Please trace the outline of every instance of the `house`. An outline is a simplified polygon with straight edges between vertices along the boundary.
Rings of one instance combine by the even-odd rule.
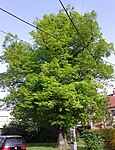
[[[115,89],[113,89],[113,93],[108,95],[110,99],[110,101],[107,108],[111,115],[112,115],[113,119],[113,125],[115,125]]]
[[[12,121],[12,119],[11,121],[12,117],[9,110],[6,108],[1,108],[0,111],[0,131],[6,123],[6,126],[8,124]]]
[[[96,122],[98,123],[91,122],[91,129],[95,129],[106,128],[110,128],[114,126],[115,126],[115,89],[113,89],[113,93],[108,95],[109,99],[109,102],[107,108],[108,112],[109,112],[105,118],[102,122]]]

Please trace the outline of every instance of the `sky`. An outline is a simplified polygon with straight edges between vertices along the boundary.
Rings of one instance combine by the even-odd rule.
[[[115,0],[62,0],[63,3],[65,7],[70,4],[72,6],[74,6],[75,10],[81,14],[82,16],[84,13],[91,12],[93,9],[97,14],[97,20],[103,34],[103,38],[105,38],[108,43],[111,42],[113,43],[115,48]],[[38,16],[41,20],[44,14],[57,13],[62,7],[58,0],[0,0],[0,8],[4,9],[13,14],[25,20],[30,23],[33,23]],[[32,42],[32,40],[29,34],[34,28],[16,19],[11,16],[0,10],[0,30],[1,30],[8,33],[9,32],[13,34],[17,34],[19,38],[30,43]],[[0,34],[0,54],[2,54],[3,48],[2,50],[2,46],[4,39],[5,35],[1,31]],[[107,60],[110,62],[114,64],[115,64],[115,55],[113,55]],[[6,71],[5,70],[5,65],[1,64],[0,65],[0,72]],[[0,97],[2,97],[6,94],[4,92],[0,92]],[[112,89],[107,89],[111,92]],[[114,82],[113,83],[115,86]]]

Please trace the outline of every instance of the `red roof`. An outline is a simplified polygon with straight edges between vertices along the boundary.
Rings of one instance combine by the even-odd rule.
[[[110,96],[109,94],[110,100],[108,108],[115,107],[115,95],[114,94],[111,94]]]

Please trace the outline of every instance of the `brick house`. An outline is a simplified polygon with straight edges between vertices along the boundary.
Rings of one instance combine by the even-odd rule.
[[[106,119],[101,122],[97,123],[95,123],[91,122],[91,129],[95,129],[106,128],[110,128],[114,126],[115,126],[115,89],[113,89],[113,93],[108,95],[109,99],[109,103],[108,104],[107,109],[110,115],[109,114],[109,118],[107,115],[107,118],[104,118]]]
[[[115,90],[114,88],[113,93],[108,95],[110,99],[110,101],[107,108],[110,113],[113,117],[113,123],[115,126]]]

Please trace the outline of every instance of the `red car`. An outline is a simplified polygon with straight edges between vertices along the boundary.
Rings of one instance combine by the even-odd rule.
[[[3,135],[1,136],[0,137],[0,150],[26,150],[26,143],[23,137],[19,135]]]

